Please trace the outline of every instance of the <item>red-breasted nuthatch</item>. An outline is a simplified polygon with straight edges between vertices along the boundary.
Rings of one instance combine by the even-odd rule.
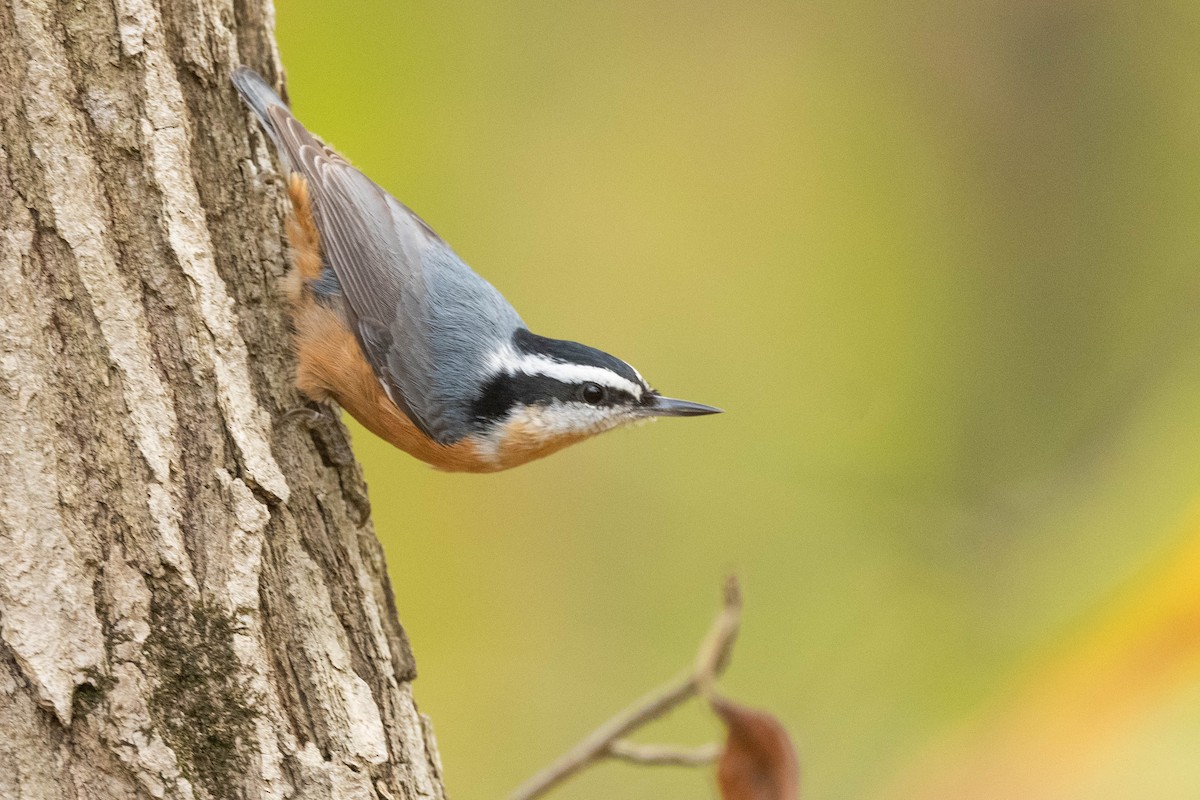
[[[414,456],[446,471],[490,472],[520,465],[607,430],[653,417],[706,415],[720,409],[661,396],[628,363],[587,345],[535,335],[496,289],[470,269],[427,224],[306,130],[262,77],[245,67],[235,70],[232,81],[273,142],[283,161],[293,211],[287,223],[293,264],[286,286],[293,313],[298,360],[297,387],[313,401],[336,401],[369,430]]]

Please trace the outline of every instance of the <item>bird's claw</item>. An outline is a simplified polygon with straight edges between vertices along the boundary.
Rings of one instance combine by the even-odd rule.
[[[302,406],[289,410],[282,415],[282,421],[286,424],[296,424],[313,434],[314,441],[324,461],[335,468],[338,473],[343,493],[349,504],[357,525],[363,525],[370,517],[370,504],[363,485],[361,475],[356,468],[357,463],[346,434],[335,409],[322,403],[311,406]]]
[[[332,465],[339,467],[355,465],[354,455],[336,412],[327,406],[314,407],[310,406],[301,406],[285,412],[282,417],[283,423],[300,425],[306,430],[315,434],[315,439],[326,461]]]

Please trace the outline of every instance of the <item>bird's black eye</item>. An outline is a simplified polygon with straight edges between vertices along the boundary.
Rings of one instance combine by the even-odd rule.
[[[604,401],[606,393],[603,387],[593,382],[586,382],[580,387],[579,394],[580,398],[585,402],[592,405],[597,405]]]

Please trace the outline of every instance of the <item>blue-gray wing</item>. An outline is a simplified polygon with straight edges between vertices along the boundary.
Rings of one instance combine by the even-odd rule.
[[[290,169],[306,177],[325,261],[337,277],[348,306],[347,323],[355,333],[365,355],[390,397],[427,435],[443,443],[451,443],[470,431],[470,403],[478,389],[478,379],[490,351],[523,324],[515,311],[493,287],[473,272],[421,219],[307,131],[261,78],[248,70],[238,70],[233,80],[287,161]]]

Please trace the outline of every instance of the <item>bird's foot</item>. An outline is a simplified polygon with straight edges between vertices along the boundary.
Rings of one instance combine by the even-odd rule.
[[[331,406],[320,403],[314,403],[310,405],[298,407],[287,411],[282,417],[285,424],[295,424],[314,434],[314,438],[324,458],[329,464],[339,467],[351,466],[356,462],[350,446],[347,433],[341,423],[336,410]]]
[[[309,405],[295,408],[285,412],[282,418],[285,424],[295,424],[310,432],[323,460],[337,471],[343,494],[355,518],[356,524],[361,525],[369,519],[371,509],[364,482],[349,442],[348,432],[342,424],[336,408],[324,403],[313,402]]]

